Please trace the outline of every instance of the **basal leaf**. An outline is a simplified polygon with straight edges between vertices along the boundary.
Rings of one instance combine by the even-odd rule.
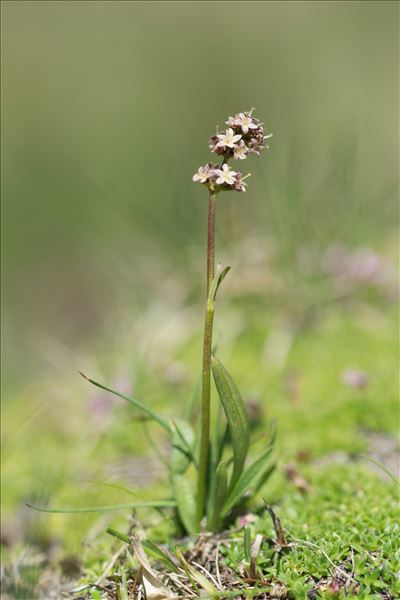
[[[257,486],[258,482],[271,467],[267,459],[272,452],[272,447],[269,447],[241,476],[234,486],[228,497],[228,498],[222,510],[224,517],[244,495],[251,486]]]
[[[175,419],[177,420],[172,421],[173,430],[172,435],[172,448],[170,466],[171,473],[183,474],[187,469],[191,462],[196,463],[193,451],[193,447],[194,435],[192,427],[186,421]]]
[[[146,540],[142,540],[142,544],[145,549],[152,555],[163,561],[166,564],[173,570],[177,572],[178,570],[177,566],[167,553],[162,550],[162,549],[149,539],[147,538]],[[109,527],[106,529],[106,533],[130,545],[130,540],[129,536],[119,531]]]
[[[190,579],[198,585],[208,594],[206,598],[214,598],[219,597],[218,590],[208,578],[191,564],[187,561],[181,552],[179,552],[178,555],[181,561],[183,567]],[[200,598],[204,596],[199,594]]]
[[[84,374],[85,373],[80,372],[83,378],[90,382],[92,384],[99,388],[109,392],[127,401],[134,406],[139,410],[159,423],[166,430],[171,433],[171,425],[167,419],[159,415],[151,409],[147,407],[143,404],[137,400],[110,388],[91,379]]]
[[[228,422],[230,435],[232,440],[233,452],[233,471],[230,483],[230,490],[241,476],[249,448],[249,427],[247,414],[242,398],[238,389],[231,376],[219,360],[214,356],[211,363],[215,384]]]
[[[189,534],[193,534],[197,532],[196,503],[194,493],[194,488],[193,484],[185,475],[177,473],[172,473],[171,480],[174,497],[176,501],[179,517],[186,530]]]
[[[228,489],[228,479],[226,467],[224,463],[220,462],[216,470],[214,484],[214,488],[211,517],[210,522],[210,530],[215,531],[218,529],[221,522],[221,516],[223,507],[226,500]]]
[[[251,531],[250,527],[245,527],[243,531],[243,535],[244,549],[245,560],[250,563],[251,549]]]
[[[138,494],[129,489],[124,486],[117,484],[105,481],[99,480],[88,480],[84,482],[107,487],[125,493],[133,497],[138,497]]]
[[[171,569],[176,572],[178,572],[177,566],[166,552],[165,552],[157,545],[148,538],[142,541],[142,545],[148,552],[150,554],[162,561]]]
[[[121,509],[144,508],[155,508],[176,507],[176,501],[160,500],[159,501],[133,502],[129,503],[109,505],[105,506],[74,508],[55,508],[51,509],[34,506],[28,503],[26,505],[28,507],[41,512],[52,513],[78,513],[101,512],[108,512]]]

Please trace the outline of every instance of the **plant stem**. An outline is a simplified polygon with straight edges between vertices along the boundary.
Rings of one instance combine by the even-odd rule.
[[[216,196],[215,192],[210,192],[208,211],[208,230],[207,253],[207,299],[209,293],[210,287],[215,275],[215,227],[216,205]]]
[[[216,192],[210,191],[208,214],[207,269],[207,306],[205,320],[203,351],[202,380],[201,421],[200,454],[199,462],[197,504],[197,515],[199,525],[204,513],[209,448],[210,434],[210,385],[211,363],[212,338],[214,311],[214,302],[209,302],[209,290],[215,274],[215,226],[216,204]]]

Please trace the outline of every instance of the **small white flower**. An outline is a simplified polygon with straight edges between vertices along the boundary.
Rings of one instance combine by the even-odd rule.
[[[236,117],[234,122],[236,126],[237,125],[241,126],[243,134],[247,134],[249,130],[250,129],[255,129],[259,126],[254,123],[252,118],[250,114],[244,113],[239,113]]]
[[[218,134],[217,136],[220,141],[218,142],[216,147],[223,147],[234,148],[236,144],[241,138],[241,134],[239,134],[235,135],[233,130],[232,128],[228,128],[225,133],[226,134]]]
[[[243,140],[241,140],[239,145],[234,149],[234,157],[235,159],[239,159],[241,160],[246,159],[247,155],[247,147]]]
[[[219,177],[216,179],[216,183],[219,185],[225,184],[232,185],[235,183],[235,180],[237,173],[231,170],[229,166],[227,164],[223,164],[225,165],[222,165],[222,169],[217,169],[213,172]]]
[[[213,172],[208,164],[204,166],[199,167],[198,172],[193,175],[192,180],[195,182],[200,181],[201,183],[205,183],[213,174]]]

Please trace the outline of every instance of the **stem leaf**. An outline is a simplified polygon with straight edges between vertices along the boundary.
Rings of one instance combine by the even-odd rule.
[[[227,266],[218,273],[214,278],[210,286],[209,292],[208,295],[208,302],[209,302],[213,305],[214,305],[218,289],[222,282],[224,278],[225,278],[231,267]]]

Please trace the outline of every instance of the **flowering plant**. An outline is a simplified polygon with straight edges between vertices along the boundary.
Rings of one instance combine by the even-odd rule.
[[[83,375],[91,384],[123,398],[162,428],[170,438],[171,453],[168,465],[172,494],[172,498],[99,507],[60,509],[38,509],[47,512],[91,512],[143,507],[172,508],[180,524],[187,533],[194,534],[205,528],[210,531],[217,531],[229,524],[239,511],[244,509],[250,499],[266,481],[274,470],[274,464],[270,462],[275,436],[274,427],[270,432],[266,446],[258,459],[246,468],[247,456],[251,444],[249,420],[243,400],[233,379],[217,357],[213,355],[212,340],[214,315],[217,292],[230,267],[215,270],[215,233],[216,199],[219,192],[231,190],[242,192],[246,191],[245,177],[238,171],[231,169],[228,164],[229,159],[242,160],[251,155],[259,155],[265,147],[265,139],[272,136],[264,134],[263,125],[253,116],[253,110],[236,114],[227,120],[228,129],[223,134],[218,133],[210,139],[210,150],[222,158],[221,164],[208,163],[199,168],[192,180],[206,186],[209,191],[207,259],[207,290],[202,367],[202,382],[199,441],[195,433],[195,419],[170,418],[159,414],[138,400],[110,388]],[[220,401],[216,406],[211,407],[211,371]]]
[[[234,381],[220,361],[212,353],[212,336],[216,294],[220,284],[231,267],[227,267],[215,274],[215,232],[216,200],[218,192],[231,190],[246,192],[245,180],[250,174],[243,177],[241,173],[230,168],[228,164],[229,159],[242,160],[253,154],[258,156],[265,147],[265,140],[273,134],[265,135],[263,125],[253,114],[253,109],[248,112],[241,112],[225,121],[229,128],[222,134],[217,132],[209,141],[209,149],[222,157],[222,163],[218,165],[208,163],[199,169],[192,179],[205,185],[209,191],[207,260],[207,298],[203,350],[201,424],[197,496],[197,523],[201,521],[203,514],[207,514],[207,524],[212,529],[220,527],[234,506],[243,502],[243,495],[255,482],[258,489],[271,471],[267,459],[272,449],[273,438],[264,455],[249,468],[247,473],[244,469],[249,447],[249,425],[244,403]],[[211,369],[227,423],[227,428],[221,437],[220,418],[215,419],[213,434],[210,437],[211,409]],[[228,475],[226,463],[223,461],[227,430],[231,439],[233,455],[232,459],[228,464],[233,463],[232,472]]]

